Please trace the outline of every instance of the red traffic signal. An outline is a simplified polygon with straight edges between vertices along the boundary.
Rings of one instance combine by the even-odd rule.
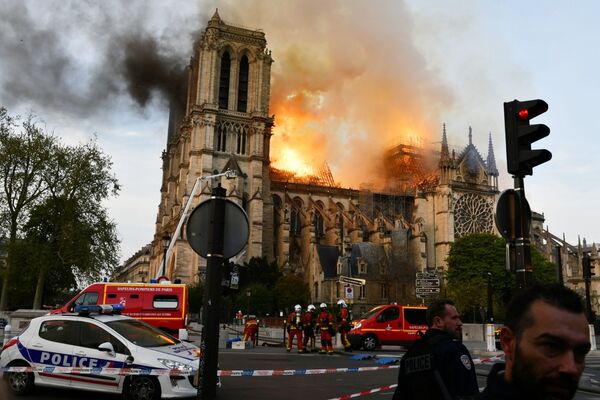
[[[531,144],[540,139],[549,135],[550,130],[547,126],[542,124],[530,125],[530,120],[547,111],[549,106],[544,100],[536,99],[537,100],[521,101],[515,100],[511,102],[504,103],[505,126],[507,155],[507,168],[508,172],[516,176],[532,175],[534,167],[550,160],[552,155],[548,150],[542,149],[531,149]]]

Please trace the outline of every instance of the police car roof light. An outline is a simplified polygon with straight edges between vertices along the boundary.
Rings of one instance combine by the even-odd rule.
[[[120,304],[111,305],[103,304],[98,305],[76,305],[75,311],[81,315],[88,315],[92,313],[99,314],[108,314],[119,313],[123,310],[123,306]]]

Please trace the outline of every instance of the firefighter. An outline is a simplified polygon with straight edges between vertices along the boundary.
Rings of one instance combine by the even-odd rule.
[[[321,303],[319,313],[317,317],[317,326],[319,327],[321,335],[321,350],[318,352],[321,354],[333,354],[332,339],[332,334],[334,334],[333,319],[333,315],[327,310],[327,306],[325,303]]]
[[[302,333],[303,325],[302,310],[301,306],[298,304],[294,306],[294,311],[289,314],[287,321],[288,343],[286,350],[290,353],[293,343],[294,337],[296,337],[297,343],[298,353],[303,353]]]
[[[247,321],[245,325],[244,332],[244,340],[245,342],[249,340],[251,340],[256,347],[258,344],[258,336],[257,338],[258,330],[258,320],[257,320],[253,318]]]
[[[312,304],[307,306],[307,311],[303,315],[303,349],[304,353],[316,351],[316,347],[315,326],[317,318],[316,307]],[[310,341],[310,351],[309,348],[309,339]]]
[[[351,352],[352,348],[351,344],[348,339],[348,333],[351,328],[351,317],[346,303],[342,298],[337,302],[338,308],[337,318],[338,330],[340,334],[340,339],[345,351],[347,352]]]

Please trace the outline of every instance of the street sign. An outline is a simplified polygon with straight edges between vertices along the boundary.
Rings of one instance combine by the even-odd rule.
[[[419,294],[436,294],[440,293],[440,288],[438,287],[431,287],[425,288],[421,287],[417,287],[416,289],[416,293]]]
[[[339,282],[350,284],[354,285],[363,286],[366,284],[366,280],[364,279],[348,277],[346,276],[340,275],[339,280]]]
[[[416,287],[438,287],[440,286],[440,282],[439,278],[428,278],[426,279],[416,279]]]
[[[416,278],[419,279],[435,279],[439,278],[436,272],[430,272],[424,271],[426,272],[417,272],[416,274]]]
[[[353,299],[353,288],[354,287],[348,286],[346,287],[345,288],[345,298],[348,299]]]

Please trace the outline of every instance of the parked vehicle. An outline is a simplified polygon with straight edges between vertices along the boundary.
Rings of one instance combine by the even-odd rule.
[[[423,333],[427,330],[426,315],[426,307],[416,306],[406,306],[394,304],[376,306],[355,322],[353,327],[349,332],[348,337],[354,349],[358,349],[373,350],[382,345],[401,345],[408,346],[418,339],[418,331]]]
[[[0,357],[0,368],[5,371],[4,376],[11,391],[19,395],[28,393],[36,386],[45,386],[124,394],[130,399],[155,400],[162,398],[189,397],[196,396],[197,389],[194,385],[194,376],[199,367],[200,349],[192,344],[183,342],[137,319],[115,314],[112,306],[77,306],[79,314],[46,315],[32,319],[27,329],[4,345]],[[122,374],[122,368],[147,369],[148,374]],[[77,372],[77,369],[92,368],[87,372]],[[30,368],[10,371],[12,367]]]
[[[108,282],[106,283],[95,283],[88,286],[62,307],[51,311],[50,314],[74,312],[76,305],[119,304],[124,307],[122,314],[144,321],[178,338],[179,329],[186,329],[188,321],[188,311],[187,288],[184,284],[158,283],[118,283]]]

